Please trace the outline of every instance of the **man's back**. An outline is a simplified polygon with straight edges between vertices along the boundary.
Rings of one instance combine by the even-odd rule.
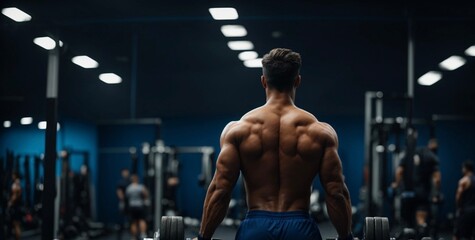
[[[345,183],[340,159],[338,155],[338,139],[335,132],[329,125],[318,122],[314,116],[294,106],[296,90],[302,80],[299,74],[301,63],[300,54],[284,48],[275,48],[263,57],[261,82],[266,94],[266,105],[249,112],[238,121],[229,123],[223,131],[220,138],[221,149],[216,164],[215,174],[209,186],[204,203],[203,214],[199,239],[210,239],[216,229],[225,216],[234,186],[239,177],[239,172],[243,173],[249,210],[239,228],[236,239],[322,239],[318,227],[308,213],[310,194],[313,180],[318,174],[325,192],[328,214],[340,237],[351,239],[351,203],[349,193]]]
[[[236,138],[236,143],[241,159],[241,169],[244,176],[248,199],[249,210],[265,210],[279,212],[298,210],[308,210],[312,183],[319,170],[321,160],[323,153],[323,142],[326,137],[328,129],[327,125],[319,122],[314,116],[292,105],[274,105],[268,104],[246,114],[240,121],[233,124],[230,130]]]

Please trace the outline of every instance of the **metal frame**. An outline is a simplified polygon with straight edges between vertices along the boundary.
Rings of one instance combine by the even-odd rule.
[[[209,146],[187,147],[171,147],[165,146],[163,140],[157,140],[155,146],[150,149],[150,153],[154,156],[152,158],[154,162],[153,166],[155,171],[155,191],[154,202],[155,206],[154,211],[154,229],[160,229],[160,226],[162,214],[162,205],[161,203],[163,195],[163,162],[165,154],[171,154],[169,155],[188,153],[201,153],[202,155],[201,162],[202,160],[202,173],[205,178],[205,183],[204,188],[207,189],[211,181],[212,177],[212,173],[213,161],[211,156],[214,154],[214,148]]]

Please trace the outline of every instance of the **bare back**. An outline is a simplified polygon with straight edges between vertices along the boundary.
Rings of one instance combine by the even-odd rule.
[[[308,210],[312,184],[315,177],[319,172],[323,153],[323,147],[331,129],[328,125],[321,123],[311,114],[292,105],[284,106],[272,106],[265,105],[246,114],[240,121],[232,125],[232,131],[237,140],[236,144],[239,152],[241,169],[244,177],[248,200],[249,210],[264,210],[280,212],[298,210]]]

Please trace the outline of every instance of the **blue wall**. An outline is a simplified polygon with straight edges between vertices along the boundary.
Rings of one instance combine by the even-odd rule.
[[[90,152],[90,167],[91,179],[94,186],[97,182],[97,141],[96,126],[93,124],[72,120],[60,121],[61,126],[57,136],[57,150],[59,151],[65,148],[70,148],[75,150],[86,151]],[[25,126],[18,125],[7,129],[2,129],[0,137],[0,148],[1,154],[5,157],[6,150],[12,150],[15,155],[30,155],[30,170],[32,171],[34,164],[31,158],[35,155],[40,155],[44,153],[45,145],[45,130],[41,130],[37,128],[37,123]],[[77,173],[82,163],[82,157],[72,156],[71,161],[71,169]],[[61,167],[60,161],[57,161],[56,170],[57,176],[59,176]],[[23,176],[24,171],[23,166],[24,159],[22,156],[20,172]],[[32,174],[32,182],[34,176]]]

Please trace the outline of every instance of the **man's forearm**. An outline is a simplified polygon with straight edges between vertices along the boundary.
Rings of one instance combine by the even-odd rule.
[[[215,231],[226,215],[230,200],[231,196],[231,192],[224,190],[216,189],[216,187],[210,184],[209,190],[206,197],[204,206],[203,211],[202,221],[200,231],[201,236],[208,238],[211,238]]]
[[[327,202],[327,208],[330,219],[335,227],[339,237],[344,237],[348,236],[351,232],[351,204],[349,198],[349,194],[337,193],[327,197],[326,204]]]

